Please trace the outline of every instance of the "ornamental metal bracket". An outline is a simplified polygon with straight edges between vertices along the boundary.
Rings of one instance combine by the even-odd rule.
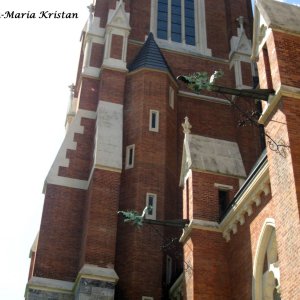
[[[197,72],[190,75],[181,75],[177,77],[177,80],[180,80],[187,84],[188,88],[192,90],[197,93],[199,93],[203,90],[205,90],[213,92],[217,92],[222,94],[226,94],[251,98],[261,100],[268,101],[270,95],[272,95],[275,93],[273,89],[237,89],[220,86],[215,84],[216,79],[222,77],[224,73],[220,70],[221,71],[215,71],[209,78],[207,72]]]

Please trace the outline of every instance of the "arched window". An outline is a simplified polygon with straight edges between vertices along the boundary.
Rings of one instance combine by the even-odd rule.
[[[253,278],[253,300],[280,300],[280,275],[278,259],[277,247],[276,240],[275,223],[273,219],[268,218],[264,224],[258,241],[256,253],[254,261]]]

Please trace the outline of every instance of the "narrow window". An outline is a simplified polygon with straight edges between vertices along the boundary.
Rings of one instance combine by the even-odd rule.
[[[159,130],[159,111],[154,110],[150,110],[149,126],[149,130],[151,131],[158,132]]]
[[[185,0],[185,38],[186,44],[191,45],[195,45],[195,25],[194,6],[194,0]]]
[[[172,259],[168,254],[166,257],[166,283],[168,286],[171,282],[172,276]]]
[[[146,217],[147,219],[151,219],[155,220],[156,218],[156,208],[157,196],[156,194],[148,193],[147,192],[146,199],[146,205],[148,208],[148,212],[147,210]]]
[[[180,43],[182,42],[181,27],[181,0],[172,0],[171,11],[171,40],[176,42]]]
[[[174,108],[174,90],[170,85],[169,90],[169,105],[173,110]]]
[[[130,145],[126,147],[126,156],[125,167],[126,169],[133,168],[134,164],[134,159],[135,145]]]
[[[227,190],[218,190],[219,203],[219,207],[220,217],[225,213],[228,203],[229,197],[229,191]]]
[[[143,300],[154,300],[154,298],[152,297],[143,296],[142,299]]]
[[[158,0],[158,5],[157,24],[157,36],[158,38],[167,40],[168,38],[168,0]]]

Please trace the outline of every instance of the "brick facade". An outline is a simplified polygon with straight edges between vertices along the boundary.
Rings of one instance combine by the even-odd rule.
[[[93,31],[86,30],[83,37],[74,97],[78,98],[78,111],[73,121],[76,126],[67,132],[63,147],[55,161],[45,185],[45,201],[37,247],[32,247],[31,264],[26,299],[46,299],[49,295],[58,299],[93,299],[97,297],[108,299],[133,300],[148,297],[152,299],[251,299],[256,290],[264,292],[265,286],[253,278],[265,221],[274,219],[280,272],[280,291],[282,299],[295,299],[299,293],[299,241],[300,178],[298,158],[300,146],[299,127],[300,109],[298,88],[300,80],[299,69],[299,35],[273,30],[257,54],[260,88],[282,89],[281,97],[264,121],[267,135],[280,144],[284,144],[279,153],[267,147],[267,168],[261,167],[262,158],[257,162],[263,147],[258,126],[237,126],[245,117],[244,112],[251,113],[257,109],[255,100],[204,91],[197,95],[192,93],[183,82],[176,80],[179,75],[202,71],[212,74],[216,70],[224,70],[224,76],[218,80],[218,85],[235,88],[237,72],[229,57],[232,48],[231,37],[252,36],[251,0],[229,1],[225,0],[205,1],[207,48],[211,49],[211,56],[195,46],[157,40],[156,33],[148,35],[156,19],[151,15],[158,1],[143,0],[119,1],[97,0],[91,16]],[[145,224],[139,229],[125,222],[118,211],[134,210],[140,213],[145,209],[147,192],[156,195],[156,221],[187,220],[183,235],[181,228]],[[242,58],[239,62],[242,85],[252,87],[254,66]],[[197,145],[198,152],[191,152],[190,132],[183,133],[182,126],[185,116],[189,119],[192,135],[207,141]],[[157,113],[156,128],[152,130],[151,110]],[[128,166],[128,146],[133,146],[132,165]],[[220,205],[220,191],[226,193],[225,208]],[[264,258],[262,270],[266,272],[271,264]],[[147,36],[154,39],[151,45],[144,41]],[[236,22],[239,16],[244,16],[245,23]],[[118,12],[117,22],[108,24]],[[180,286],[174,295],[171,288],[175,286]],[[236,167],[241,157],[238,172],[232,172]],[[178,285],[177,278],[184,278]],[[230,142],[235,146],[223,146]],[[225,169],[220,172],[220,163]],[[236,105],[230,105],[228,98]],[[277,268],[277,262],[270,267]],[[291,87],[285,94],[286,86]],[[120,157],[110,157],[114,153]],[[107,159],[99,159],[100,154]]]

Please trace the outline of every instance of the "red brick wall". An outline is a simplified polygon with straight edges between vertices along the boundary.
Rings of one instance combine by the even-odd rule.
[[[99,82],[98,80],[84,77],[82,77],[81,82],[81,84],[79,94],[79,98],[80,100],[79,105],[79,109],[83,109],[88,110],[95,111],[97,110],[98,102],[98,94]]]
[[[79,265],[80,244],[82,233],[84,202],[86,192],[82,190],[53,185],[48,184],[45,199],[42,218],[41,222],[39,238],[34,271],[34,276],[61,280],[72,281],[76,279]]]
[[[118,60],[122,59],[123,45],[123,36],[114,34],[112,34],[111,47],[111,51],[110,56],[111,58],[120,59]]]
[[[262,195],[262,204],[257,208],[255,204],[251,207],[253,208],[253,213],[250,217],[245,213],[245,222],[243,225],[237,224],[237,234],[231,234],[231,240],[226,244],[227,250],[227,259],[229,267],[229,271],[228,275],[230,279],[231,289],[231,300],[252,299],[253,264],[257,248],[257,243],[264,223],[267,218],[274,218],[274,205],[272,202],[270,195],[266,197],[267,196]]]
[[[83,236],[82,259],[82,265],[84,263],[97,265],[101,267],[106,267],[111,264],[114,264],[115,260],[116,231],[117,227],[117,214],[119,202],[120,173],[109,171],[94,169],[93,176],[89,188],[87,200],[85,209],[86,209],[84,232]]]
[[[300,81],[300,72],[299,68],[300,62],[300,36],[291,35],[281,32],[273,31],[273,35],[274,43],[273,41],[276,51],[277,61],[275,61],[278,65],[281,84],[297,87],[299,87]],[[270,41],[267,46],[273,46]],[[274,49],[273,47],[269,49]],[[278,85],[273,85],[276,87]]]
[[[100,100],[105,101],[106,101],[118,104],[123,104],[124,98],[125,78],[126,80],[125,73],[107,69],[102,69],[100,77],[99,96],[98,96]]]
[[[131,30],[129,38],[143,42],[145,41],[145,36],[149,34],[150,28],[151,5],[151,1],[147,0],[131,0],[130,3],[130,25],[132,29]]]
[[[94,143],[95,129],[95,120],[84,118],[81,119],[81,124],[84,128],[83,134],[75,133],[74,140],[77,144],[76,150],[72,150],[68,149],[66,154],[66,158],[69,159],[69,167],[59,167],[59,176],[67,177],[72,178],[84,180],[88,180],[90,175],[93,158]]]
[[[232,199],[239,188],[239,179],[227,176],[197,172],[193,172],[192,177],[192,183],[190,187],[192,190],[192,194],[189,200],[190,208],[189,219],[198,219],[218,222],[220,219],[220,214],[218,188],[214,186],[215,183],[227,185],[234,187],[232,190],[228,191],[229,195],[229,199]],[[191,194],[191,191],[188,192]]]
[[[176,127],[176,110],[170,110],[168,102],[170,81],[168,75],[161,72],[144,70],[138,72],[127,77],[126,94],[124,109],[124,160],[127,145],[135,144],[134,168],[123,171],[120,205],[121,210],[134,209],[141,213],[146,203],[146,192],[157,194],[157,219],[162,220],[167,216],[174,217],[178,212],[177,210],[180,206],[177,200],[177,186],[173,182],[178,182],[177,175],[177,157],[174,148],[177,144],[176,138],[173,134]],[[154,228],[146,224],[141,231],[134,228],[127,223],[123,224],[121,217],[118,228],[117,257],[116,269],[120,277],[119,286],[119,299],[139,299],[143,296],[151,296],[157,299],[161,299],[163,291],[162,280],[164,267],[162,263],[165,255],[161,250],[165,237],[165,231],[163,227]],[[150,109],[159,110],[159,132],[149,132],[149,117]],[[130,271],[127,270],[130,264]]]
[[[267,148],[270,168],[270,174],[275,217],[281,281],[281,293],[283,299],[291,299],[295,298],[300,294],[299,287],[299,281],[300,257],[299,253],[300,241],[299,234],[300,230],[299,221],[299,166],[298,161],[300,145],[299,125],[300,108],[298,99],[283,97],[270,117],[265,127],[267,134],[278,144],[284,144],[291,147],[285,148],[280,148],[281,154],[274,151],[269,147]],[[283,33],[273,31],[266,43],[269,55],[272,80],[274,89],[278,89],[282,83],[289,86],[299,86],[299,71],[297,67],[299,64],[299,58],[295,57],[300,38]],[[265,64],[260,60],[258,66],[259,74],[264,73]],[[262,88],[267,86],[266,78],[262,78],[261,83]]]
[[[217,0],[213,1],[205,1],[206,16],[207,38],[207,47],[212,49],[212,55],[216,57],[228,58],[228,55],[230,51],[229,46],[229,41],[230,37],[227,36],[226,11],[225,4],[224,0]]]
[[[251,68],[251,64],[246,62],[241,61],[242,78],[243,82],[242,80],[243,85],[246,85],[252,87],[253,85],[252,73]]]
[[[220,233],[193,229],[190,240],[184,246],[185,257],[184,257],[186,265],[185,277],[187,289],[187,294],[184,299],[231,299],[230,280],[228,274],[228,270],[226,242]],[[188,269],[190,265],[194,274],[190,274]],[[191,243],[193,252],[189,254]],[[192,255],[192,259],[188,257]]]
[[[278,143],[284,143],[291,146],[291,150],[285,148],[283,156],[275,152],[268,148],[268,155],[270,166],[271,183],[275,209],[278,250],[281,276],[281,284],[282,298],[292,299],[299,295],[299,272],[295,271],[300,269],[300,257],[299,253],[300,241],[299,234],[300,230],[299,221],[299,189],[300,185],[299,181],[298,160],[299,155],[298,151],[300,146],[299,142],[300,138],[298,129],[299,123],[299,108],[298,99],[284,98],[280,104],[277,111],[272,118],[272,122],[269,122],[266,129],[271,137]]]
[[[90,60],[90,66],[93,67],[100,68],[102,64],[104,52],[104,45],[103,45],[96,43],[92,43],[91,55]]]

